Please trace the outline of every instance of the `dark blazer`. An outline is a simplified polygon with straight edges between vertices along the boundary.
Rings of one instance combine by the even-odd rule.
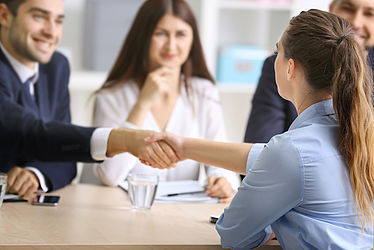
[[[15,165],[35,167],[43,173],[51,190],[60,188],[70,183],[76,174],[76,163],[65,161],[79,160],[92,161],[90,154],[90,139],[94,128],[82,128],[70,125],[70,104],[68,88],[69,74],[69,66],[65,57],[58,53],[54,54],[48,64],[39,64],[39,78],[35,85],[35,94],[36,102],[28,103],[22,90],[22,84],[18,76],[9,63],[0,49],[0,136],[0,160],[0,171],[6,172]],[[47,162],[61,160],[65,162]],[[34,159],[44,160],[38,162]]]
[[[288,130],[289,127],[297,116],[297,112],[292,103],[282,98],[278,93],[275,77],[274,62],[275,64],[276,55],[272,55],[265,60],[262,70],[262,74],[260,78],[254,95],[252,101],[252,108],[248,122],[244,140],[245,142],[258,143],[266,143],[275,135],[280,134]],[[374,49],[369,50],[368,62],[374,71]]]
[[[282,98],[278,93],[275,77],[274,64],[276,58],[276,54],[267,58],[264,62],[261,75],[254,95],[252,101],[252,107],[246,130],[245,138],[245,142],[260,143],[267,143],[274,135],[283,133],[288,130],[289,127],[298,114],[292,103]]]

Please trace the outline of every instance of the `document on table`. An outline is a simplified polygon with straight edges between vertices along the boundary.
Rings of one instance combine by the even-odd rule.
[[[217,203],[219,198],[211,198],[205,194],[205,187],[200,185],[198,181],[189,180],[185,181],[177,181],[159,182],[158,185],[155,198],[155,203]],[[128,191],[128,185],[127,181],[124,181],[118,185],[125,190]]]

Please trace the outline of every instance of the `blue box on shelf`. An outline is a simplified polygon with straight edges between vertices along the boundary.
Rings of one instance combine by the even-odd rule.
[[[263,62],[268,55],[269,54],[267,50],[263,48],[258,46],[240,45],[226,45],[221,48],[218,58],[217,75],[217,81],[225,83],[244,83],[257,84],[259,77],[260,77],[263,64]]]

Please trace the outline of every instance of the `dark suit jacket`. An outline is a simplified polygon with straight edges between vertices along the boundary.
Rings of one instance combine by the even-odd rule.
[[[260,143],[267,143],[274,135],[282,133],[287,130],[297,115],[297,112],[292,103],[282,98],[278,93],[275,77],[274,64],[276,56],[274,55],[267,58],[264,63],[261,76],[258,83],[255,93],[252,100],[252,107],[245,135],[245,142]]]
[[[288,130],[289,127],[297,116],[297,112],[292,103],[282,98],[278,93],[275,77],[274,63],[277,56],[273,55],[265,60],[262,70],[262,74],[260,78],[254,95],[252,101],[252,108],[248,122],[244,140],[245,142],[258,143],[266,143],[275,135],[280,134]],[[368,61],[372,69],[374,69],[374,48],[369,51]]]
[[[77,173],[75,163],[66,161],[92,161],[90,154],[90,139],[94,129],[77,127],[70,124],[69,91],[68,93],[69,68],[67,60],[60,53],[55,53],[49,63],[39,65],[39,77],[35,87],[36,102],[35,106],[27,105],[22,95],[22,83],[0,49],[0,160],[0,171],[6,172],[15,165],[36,167],[44,174],[52,189],[57,189],[71,182]],[[46,162],[48,161],[63,161],[65,162]],[[34,160],[36,159],[43,160],[44,162]]]

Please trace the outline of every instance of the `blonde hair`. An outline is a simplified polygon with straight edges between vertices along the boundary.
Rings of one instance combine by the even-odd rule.
[[[303,66],[307,80],[314,89],[327,91],[332,94],[334,107],[339,125],[339,133],[338,137],[339,149],[345,158],[349,171],[356,206],[363,230],[368,222],[373,223],[373,210],[372,203],[374,199],[374,121],[372,99],[373,78],[365,58],[364,51],[355,40],[353,30],[347,21],[333,14],[318,10],[310,10],[300,14],[292,19],[282,42],[286,58],[292,58]]]

